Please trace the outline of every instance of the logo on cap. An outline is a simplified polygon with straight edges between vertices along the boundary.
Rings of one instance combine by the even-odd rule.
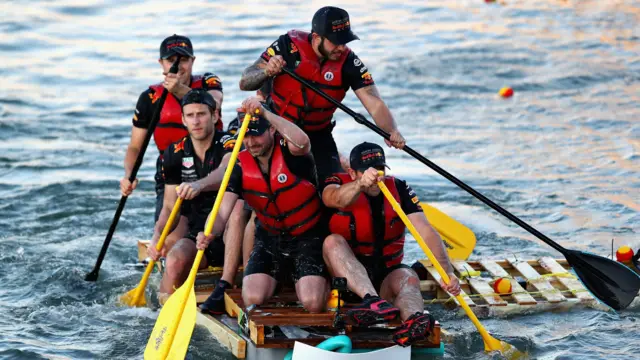
[[[331,72],[329,71],[324,74],[324,79],[327,81],[332,81],[334,78],[334,74]]]
[[[349,29],[350,25],[350,22],[348,17],[341,19],[332,21],[331,23],[332,27],[332,32],[337,32],[342,31],[346,29]]]

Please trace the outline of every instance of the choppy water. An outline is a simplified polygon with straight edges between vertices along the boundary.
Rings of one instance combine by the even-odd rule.
[[[2,62],[0,80],[0,358],[140,358],[158,312],[117,307],[114,299],[137,283],[141,273],[124,265],[135,260],[135,241],[151,236],[153,207],[153,162],[156,150],[150,150],[141,171],[141,186],[128,203],[96,284],[82,281],[84,274],[92,268],[119,199],[118,185],[135,101],[146,85],[162,80],[156,61],[159,41],[174,32],[189,35],[194,42],[197,59],[194,72],[215,71],[225,83],[224,119],[229,119],[245,94],[236,89],[240,74],[277,36],[292,28],[308,29],[313,12],[325,2],[269,1],[236,2],[227,0],[212,2],[29,1],[4,2],[0,19]],[[482,1],[341,1],[351,14],[353,28],[363,39],[352,46],[369,68],[411,146],[566,247],[608,254],[612,237],[620,245],[640,246],[640,1],[504,1],[500,4],[486,4]],[[482,321],[491,333],[545,359],[619,359],[640,358],[637,308],[615,314],[586,310]],[[469,226],[479,238],[474,257],[504,258],[514,253],[526,258],[555,253],[549,248],[427,168],[396,150],[387,151],[393,172],[409,181],[422,197]],[[448,319],[445,314],[444,325],[458,334],[446,353],[446,358],[485,359],[481,338],[467,319]],[[379,139],[340,112],[335,136],[344,153],[358,141]],[[230,358],[203,330],[196,327],[189,354],[194,358]],[[504,84],[514,87],[516,95],[508,101],[495,96]],[[419,248],[410,243],[408,261],[421,257]],[[352,93],[345,103],[364,112]]]

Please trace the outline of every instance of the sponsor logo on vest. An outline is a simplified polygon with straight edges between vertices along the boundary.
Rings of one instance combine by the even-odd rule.
[[[192,167],[194,164],[194,162],[193,157],[184,157],[182,161],[182,163],[183,167],[188,168]]]
[[[278,182],[280,183],[284,183],[286,182],[288,178],[286,174],[280,173],[277,177]]]
[[[333,73],[329,71],[324,74],[324,79],[327,81],[332,81],[334,79],[334,75]]]

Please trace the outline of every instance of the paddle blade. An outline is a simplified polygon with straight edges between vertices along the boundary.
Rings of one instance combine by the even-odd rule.
[[[144,358],[150,360],[171,358],[172,359],[182,359],[185,357],[196,320],[196,300],[193,286],[187,286],[183,285],[173,294],[169,298],[162,308],[148,342],[145,351]]]
[[[137,287],[124,294],[120,297],[119,302],[123,305],[133,307],[143,307],[147,305],[145,297],[144,289],[139,290]],[[142,292],[138,297],[138,299],[135,299],[137,290]]]
[[[584,285],[593,295],[612,308],[616,310],[621,310],[626,308],[638,295],[640,288],[640,276],[624,265],[616,261],[601,256],[574,250],[568,250],[564,255]]]
[[[421,206],[425,215],[430,223],[440,235],[446,247],[448,254],[451,259],[465,260],[470,256],[474,249],[476,244],[476,238],[474,233],[468,228],[459,222],[434,207],[422,202]]]

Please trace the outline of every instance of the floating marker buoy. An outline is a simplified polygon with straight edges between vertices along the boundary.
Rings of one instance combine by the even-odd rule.
[[[499,278],[494,282],[493,287],[494,291],[499,294],[507,294],[512,292],[512,287],[510,279],[506,278]]]
[[[626,263],[631,261],[634,254],[633,250],[628,246],[622,246],[617,250],[616,255],[616,260],[619,262]]]
[[[504,87],[500,89],[499,94],[501,97],[506,98],[513,96],[514,92],[512,88],[510,87]]]

